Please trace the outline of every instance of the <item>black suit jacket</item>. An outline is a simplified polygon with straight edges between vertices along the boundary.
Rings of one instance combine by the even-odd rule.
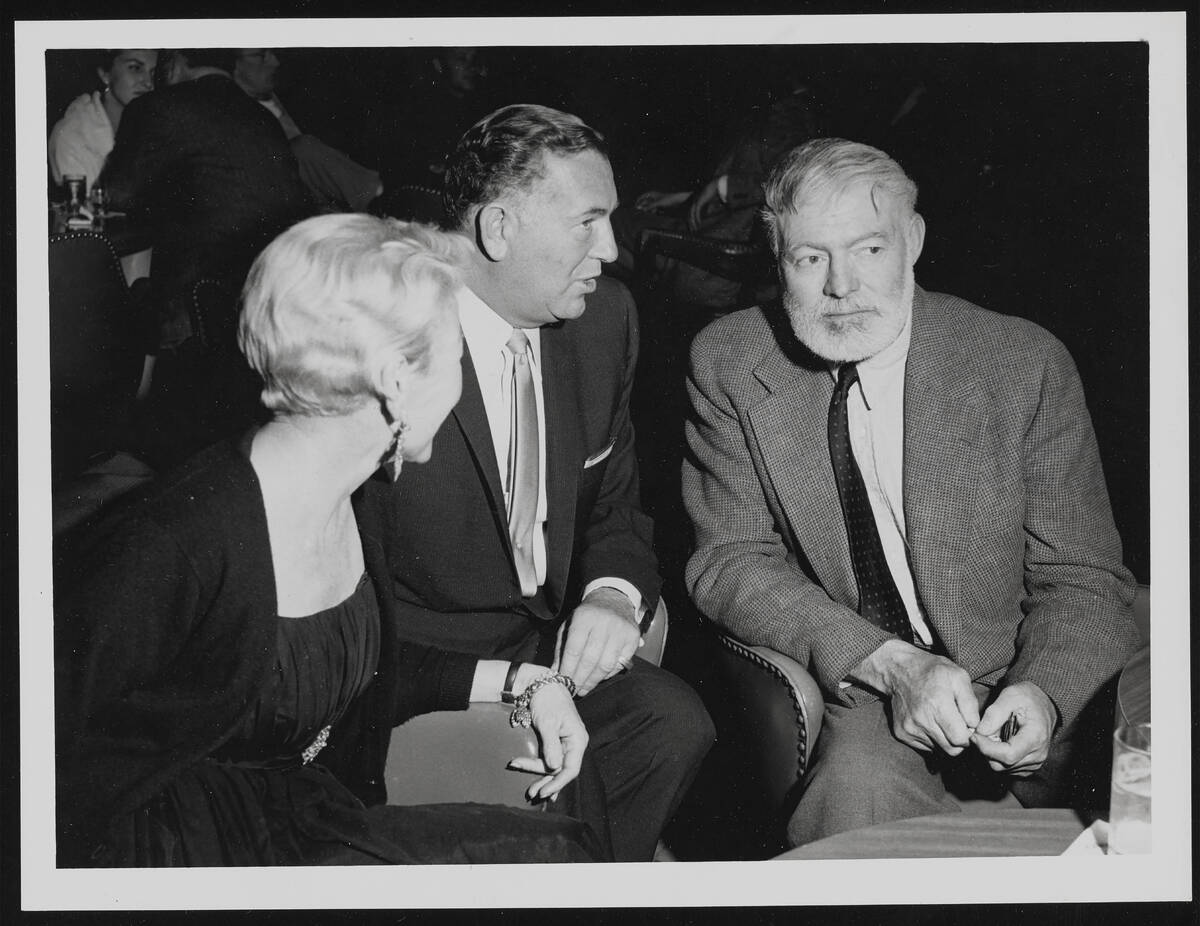
[[[126,108],[102,177],[113,205],[130,211],[149,227],[153,246],[152,282],[163,296],[190,292],[191,284],[203,277],[229,281],[236,292],[256,255],[282,230],[315,212],[288,142],[276,119],[225,75],[212,74],[154,91],[131,102]]]
[[[530,601],[523,600],[511,552],[501,483],[482,396],[468,351],[463,354],[463,397],[434,439],[430,463],[406,466],[395,487],[378,475],[364,487],[364,500],[390,518],[388,557],[404,635],[409,639],[485,656],[528,659],[577,603],[584,586],[593,579],[612,575],[627,580],[641,591],[650,610],[656,606],[660,583],[652,547],[652,523],[639,507],[639,487],[629,403],[637,357],[638,335],[634,303],[625,287],[602,277],[581,318],[541,328],[541,353],[547,441],[547,577],[540,594]]]

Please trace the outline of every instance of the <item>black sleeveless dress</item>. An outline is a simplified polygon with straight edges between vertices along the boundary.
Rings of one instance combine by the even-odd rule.
[[[366,807],[318,761],[324,736],[371,680],[379,656],[379,609],[371,581],[364,575],[351,597],[329,609],[304,618],[279,618],[274,668],[238,731],[217,753],[180,773],[149,805],[129,816],[113,835],[114,866],[233,866],[341,864],[560,862],[598,860],[604,856],[590,828],[567,815],[481,804]]]

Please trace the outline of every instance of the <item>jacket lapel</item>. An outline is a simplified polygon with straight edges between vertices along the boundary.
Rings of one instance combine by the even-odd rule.
[[[978,447],[983,420],[980,398],[956,343],[944,334],[945,327],[922,293],[919,289],[914,300],[912,334],[905,379],[904,505],[910,560],[919,593],[929,618],[953,657],[962,632],[961,568],[972,531],[980,458]]]
[[[796,541],[792,547],[803,551],[820,582],[832,598],[854,608],[857,603],[857,588],[849,558],[848,542],[829,455],[826,413],[833,393],[834,381],[822,364],[801,365],[775,350],[754,373],[771,394],[751,409],[748,419],[763,459],[763,471],[768,474]]]
[[[462,357],[462,394],[452,413],[456,423],[470,451],[479,472],[483,474],[491,509],[502,537],[508,537],[507,516],[491,432],[477,376],[468,350],[464,350]]]
[[[582,438],[579,423],[578,397],[569,387],[571,366],[576,362],[571,353],[571,346],[561,326],[546,326],[540,332],[543,402],[545,416],[547,515],[546,537],[547,551],[547,575],[544,590],[550,608],[556,613],[562,602],[573,552],[574,518],[578,479],[578,463],[582,458]]]

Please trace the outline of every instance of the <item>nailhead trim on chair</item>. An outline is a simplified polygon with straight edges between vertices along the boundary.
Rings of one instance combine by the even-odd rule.
[[[227,291],[228,287],[219,280],[209,277],[202,277],[193,282],[189,296],[192,332],[201,346],[207,348],[210,343],[209,339],[208,322],[202,307],[200,298],[202,293],[206,288],[210,288],[223,295],[228,295]]]
[[[776,666],[764,659],[750,648],[723,633],[717,633],[720,643],[735,654],[752,662],[759,667],[767,670],[781,683],[788,693],[796,713],[797,743],[797,780],[802,779],[806,771],[808,750],[807,735],[807,723],[794,688],[783,673]]]
[[[110,238],[101,232],[87,229],[75,229],[63,232],[51,234],[48,239],[50,245],[60,242],[64,242],[79,239],[96,239],[105,244],[109,254],[112,268],[124,283],[124,273],[118,256]]]

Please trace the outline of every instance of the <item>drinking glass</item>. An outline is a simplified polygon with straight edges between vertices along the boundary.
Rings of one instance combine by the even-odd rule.
[[[106,189],[98,182],[93,184],[88,196],[93,218],[93,223],[98,227],[103,228],[107,213],[108,202]]]
[[[1108,847],[1109,854],[1145,854],[1151,852],[1151,723],[1120,723],[1114,734],[1114,742]]]
[[[87,198],[87,183],[85,175],[64,175],[63,182],[67,192],[67,210],[68,218],[82,217],[84,213],[84,208]]]

